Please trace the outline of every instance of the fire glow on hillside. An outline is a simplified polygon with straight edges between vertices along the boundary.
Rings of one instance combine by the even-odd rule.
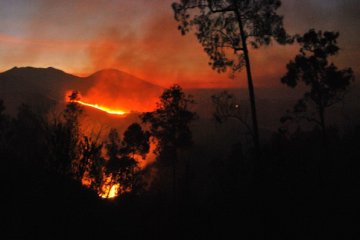
[[[76,100],[74,101],[82,105],[94,108],[105,112],[111,114],[120,115],[124,115],[128,113],[128,112],[122,110],[116,109],[112,109],[108,107],[97,105],[99,104],[95,104],[87,103],[83,101],[79,100]]]
[[[117,108],[113,108],[105,106],[95,103],[91,103],[83,99],[80,93],[78,93],[78,98],[74,99],[71,100],[70,98],[71,94],[68,93],[73,91],[67,91],[65,95],[66,102],[75,102],[79,104],[84,106],[89,107],[105,112],[109,114],[116,115],[120,115],[120,116],[128,114],[129,112],[122,109]]]
[[[130,112],[121,109],[117,107],[112,108],[103,106],[104,105],[89,103],[94,101],[94,99],[100,99],[106,102],[107,98],[105,97],[103,99],[98,96],[93,99],[87,96],[83,97],[79,91],[70,90],[65,93],[66,102],[70,102],[77,103],[83,106],[92,108],[96,109],[113,116],[125,116]],[[97,190],[99,197],[109,199],[115,198],[123,193],[132,191],[132,188],[125,188],[119,184],[116,176],[109,175],[105,172],[101,172],[102,180],[101,184]],[[146,166],[155,161],[156,157],[155,155],[155,151],[157,144],[156,139],[150,139],[150,147],[149,151],[146,155],[146,157],[138,154],[133,154],[132,157],[137,163],[136,171],[142,171]],[[91,187],[93,179],[86,174],[82,177],[82,184],[87,187]],[[150,184],[152,180],[153,176],[152,175],[145,179],[146,184]],[[105,160],[109,160],[105,153],[103,156]]]

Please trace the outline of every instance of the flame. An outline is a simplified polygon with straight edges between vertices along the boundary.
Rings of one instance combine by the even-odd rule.
[[[110,114],[119,115],[124,115],[128,113],[129,112],[123,111],[125,110],[114,109],[96,104],[87,103],[83,101],[79,100],[76,100],[74,101],[82,105],[90,107],[106,112]]]
[[[117,197],[120,193],[121,191],[120,184],[113,181],[112,175],[108,176],[105,175],[105,180],[102,184],[99,190],[97,191],[99,196],[102,198],[107,199],[111,199]],[[83,186],[89,188],[91,187],[92,179],[86,174],[85,173],[81,181]]]
[[[120,184],[114,181],[111,175],[105,175],[104,181],[98,192],[98,195],[102,198],[110,199],[113,198],[117,197],[120,193]]]
[[[85,102],[81,95],[79,92],[79,97],[82,99],[76,100],[70,100],[70,95],[73,91],[72,90],[68,90],[65,94],[65,101],[68,102],[75,102],[81,104],[81,105],[97,109],[98,110],[105,112],[109,114],[116,115],[124,115],[129,113],[129,112],[122,109],[118,109],[112,108],[97,104],[98,103],[90,103],[86,101]]]
[[[110,185],[111,184],[107,185],[103,185],[103,193],[99,196],[103,198],[107,198],[109,199],[117,197],[119,195],[120,185],[118,184],[114,184]]]

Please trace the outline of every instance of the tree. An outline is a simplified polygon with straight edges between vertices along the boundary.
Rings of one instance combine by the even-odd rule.
[[[79,144],[79,149],[80,155],[79,159],[75,159],[73,166],[75,179],[81,182],[84,178],[84,177],[90,180],[90,184],[89,187],[97,192],[100,192],[103,179],[103,170],[105,163],[105,161],[102,155],[103,144],[98,142],[98,141],[86,136],[84,136],[82,141]]]
[[[235,96],[227,91],[224,91],[220,93],[211,97],[213,103],[215,107],[215,111],[213,115],[214,117],[217,122],[221,123],[229,119],[235,119],[241,123],[248,130],[249,134],[252,134],[251,127],[248,123],[247,119],[247,115],[246,112],[241,109],[239,101],[237,100]]]
[[[141,126],[137,123],[132,123],[124,133],[124,139],[122,143],[123,147],[122,148],[123,153],[127,154],[131,154],[133,156],[136,154],[140,155],[143,159],[145,156],[149,151],[150,145],[149,146],[149,141],[150,133],[146,131],[143,130]]]
[[[254,142],[255,149],[259,152],[260,148],[254,89],[253,84],[248,45],[249,43],[253,48],[257,48],[263,45],[269,45],[273,39],[281,44],[292,43],[292,38],[289,37],[283,26],[283,17],[278,15],[276,11],[281,5],[281,0],[181,0],[180,3],[173,3],[172,6],[175,13],[175,18],[179,23],[178,28],[184,36],[187,33],[195,26],[196,31],[196,35],[199,41],[210,58],[209,64],[215,69],[220,72],[224,72],[230,68],[233,75],[244,67],[246,68],[248,86],[251,111]]]
[[[337,45],[337,40],[339,36],[339,32],[317,31],[311,29],[302,36],[298,36],[296,40],[301,46],[299,53],[295,58],[287,64],[287,73],[280,81],[290,87],[295,88],[302,81],[309,89],[294,107],[293,115],[298,118],[302,118],[314,122],[321,127],[324,141],[326,140],[326,124],[325,113],[326,109],[342,101],[347,90],[354,77],[352,69],[348,68],[340,70],[334,64],[327,59],[339,53],[339,48]],[[309,115],[310,104],[314,104],[318,117]],[[285,116],[282,121],[293,119],[293,116]]]
[[[47,122],[45,116],[34,112],[32,108],[25,104],[21,104],[18,109],[17,117],[12,121],[14,132],[12,133],[14,136],[13,142],[14,146],[14,155],[23,162],[24,169],[27,163],[32,166],[39,166],[43,167],[47,160],[48,155],[47,140]]]
[[[108,183],[110,187],[113,185],[117,183],[118,179],[117,175],[118,175],[121,168],[118,163],[120,160],[119,154],[121,141],[117,130],[113,128],[109,131],[108,137],[108,141],[105,146],[107,152],[108,160],[106,164],[106,173],[111,176],[109,177],[110,182]],[[110,193],[110,188],[109,189],[107,195]]]
[[[79,146],[81,138],[80,127],[79,119],[83,111],[81,107],[76,101],[78,98],[78,91],[74,91],[68,96],[70,101],[68,104],[67,104],[63,113],[62,119],[56,118],[52,122],[49,127],[50,135],[48,140],[50,143],[52,153],[52,157],[50,161],[50,167],[54,170],[61,174],[66,175],[77,177],[74,174],[74,166],[75,160],[79,159],[80,155]]]
[[[240,103],[235,96],[227,91],[224,91],[216,95],[212,95],[211,99],[215,109],[213,116],[216,121],[221,124],[229,119],[233,119],[241,123],[246,130],[241,134],[254,138],[252,129],[248,121],[248,112],[240,107]],[[235,145],[241,157],[236,160],[239,162],[243,159],[243,149],[242,144],[240,139],[239,142]]]
[[[107,152],[109,159],[107,163],[107,171],[111,176],[111,181],[110,185],[115,183],[119,183],[122,191],[138,191],[140,187],[140,170],[138,167],[138,159],[136,159],[136,155],[140,156],[144,159],[146,155],[149,151],[149,133],[143,130],[138,123],[132,123],[125,132],[124,135],[123,141],[120,141],[118,133],[116,129],[111,129],[109,136],[109,141],[106,146]]]
[[[127,162],[128,167],[125,172],[126,173],[123,181],[125,185],[126,186],[131,189],[133,193],[139,192],[142,187],[141,176],[141,172],[138,166],[138,163],[141,159],[136,156],[139,156],[144,160],[148,151],[149,153],[150,146],[149,142],[150,134],[148,131],[144,131],[141,126],[137,123],[132,123],[127,129],[124,133],[122,144],[122,148],[120,149],[120,153],[122,157],[122,161]]]
[[[158,144],[156,150],[160,164],[171,165],[173,170],[173,192],[175,197],[176,189],[176,174],[177,150],[192,145],[192,136],[189,124],[196,119],[196,114],[189,110],[190,105],[194,103],[193,99],[185,94],[179,85],[173,85],[173,86],[165,90],[160,97],[160,102],[157,103],[157,108],[155,111],[142,114],[141,118],[144,123],[150,124],[150,134],[158,140]]]

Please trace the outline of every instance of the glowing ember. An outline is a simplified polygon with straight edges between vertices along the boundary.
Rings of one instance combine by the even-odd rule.
[[[107,186],[103,186],[104,189],[105,187],[105,192],[102,194],[100,194],[100,197],[105,198],[114,198],[118,196],[119,192],[120,185],[118,184],[114,184],[110,186],[109,185]]]
[[[90,107],[106,112],[110,114],[120,115],[124,115],[128,113],[124,111],[123,110],[113,109],[107,107],[101,106],[97,104],[92,104],[88,103],[78,100],[74,101],[82,105]]]

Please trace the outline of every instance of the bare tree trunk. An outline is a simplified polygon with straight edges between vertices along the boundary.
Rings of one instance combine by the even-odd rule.
[[[235,10],[235,14],[236,14],[240,30],[241,39],[242,43],[242,50],[243,50],[247,76],[248,84],[249,97],[250,101],[252,119],[253,131],[253,137],[254,145],[257,155],[261,154],[260,153],[260,145],[259,136],[258,125],[256,108],[255,95],[252,77],[250,61],[249,54],[247,46],[246,37],[243,26],[240,13],[238,8],[236,5]]]

